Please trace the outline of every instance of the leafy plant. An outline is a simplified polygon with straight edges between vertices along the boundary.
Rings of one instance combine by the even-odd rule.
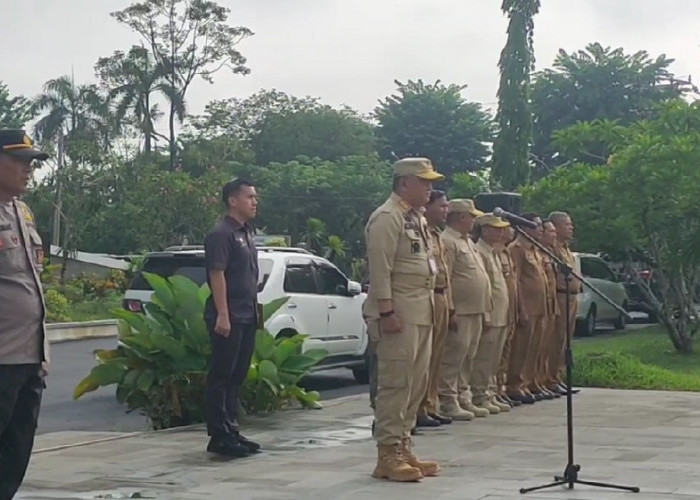
[[[241,404],[247,412],[255,413],[268,412],[285,407],[295,398],[303,407],[317,409],[321,408],[319,392],[315,391],[308,392],[298,385],[301,379],[309,373],[310,369],[327,356],[328,351],[320,349],[312,349],[302,353],[303,342],[309,336],[298,334],[288,337],[276,338],[266,330],[259,330],[256,334],[255,350],[245,383],[241,392]],[[270,304],[275,311],[289,299],[283,298]]]
[[[142,273],[154,291],[150,304],[146,304],[146,315],[123,310],[112,312],[119,320],[119,341],[116,349],[94,351],[98,364],[74,389],[74,400],[103,386],[117,385],[116,398],[127,405],[129,411],[140,410],[149,417],[155,430],[204,421],[204,398],[209,356],[211,349],[209,337],[203,317],[205,302],[210,292],[206,284],[199,288],[191,279],[177,275],[166,279],[150,273]],[[324,351],[313,350],[300,354],[304,335],[276,341],[269,332],[259,331],[256,336],[256,350],[244,391],[243,407],[253,411],[269,411],[286,406],[290,400],[297,399],[306,407],[318,407],[318,393],[307,393],[295,384],[320,360],[328,354]],[[268,318],[288,300],[283,298],[264,306],[264,320]]]
[[[68,299],[58,291],[54,289],[49,289],[45,291],[44,301],[45,299],[47,322],[63,322],[70,321],[70,312]]]

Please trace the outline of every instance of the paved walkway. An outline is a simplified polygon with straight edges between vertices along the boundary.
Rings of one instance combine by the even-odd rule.
[[[209,499],[321,499],[360,500],[389,498],[442,500],[567,499],[594,500],[617,499],[660,500],[700,500],[700,394],[621,391],[586,389],[574,397],[576,432],[576,460],[582,467],[581,478],[640,486],[642,493],[634,494],[581,486],[573,491],[557,488],[520,496],[518,489],[550,481],[554,473],[562,473],[566,461],[565,400],[547,401],[469,423],[456,423],[415,436],[418,456],[439,460],[443,468],[442,477],[425,479],[421,484],[398,484],[375,480],[369,477],[377,455],[369,433],[371,418],[366,398],[357,396],[329,402],[322,411],[290,410],[271,417],[250,419],[247,434],[263,444],[267,452],[254,457],[226,462],[210,458],[204,450],[207,440],[201,427],[139,434],[52,433],[40,436],[20,499],[152,498],[174,500]]]

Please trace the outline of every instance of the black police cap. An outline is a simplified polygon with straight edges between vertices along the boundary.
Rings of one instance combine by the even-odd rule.
[[[43,161],[49,158],[49,154],[34,148],[34,143],[24,130],[18,129],[0,129],[0,153],[5,154],[19,158],[25,158]]]

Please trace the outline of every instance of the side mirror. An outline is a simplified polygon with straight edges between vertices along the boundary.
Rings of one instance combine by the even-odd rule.
[[[358,295],[362,293],[362,287],[360,283],[350,280],[349,279],[347,287],[347,291],[348,295],[353,296],[354,296]]]

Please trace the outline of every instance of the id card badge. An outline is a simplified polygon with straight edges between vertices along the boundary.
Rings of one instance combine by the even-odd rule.
[[[437,264],[435,258],[431,256],[428,260],[431,273],[431,274],[436,275],[438,274],[438,269]]]

